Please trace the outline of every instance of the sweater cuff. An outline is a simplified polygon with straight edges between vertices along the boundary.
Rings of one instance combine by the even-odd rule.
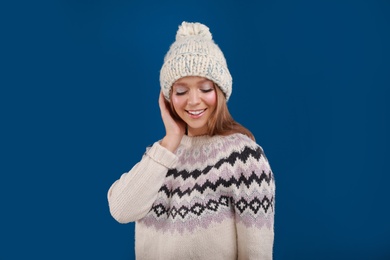
[[[149,157],[158,163],[170,169],[174,168],[177,164],[178,158],[176,155],[160,145],[157,141],[146,153]]]

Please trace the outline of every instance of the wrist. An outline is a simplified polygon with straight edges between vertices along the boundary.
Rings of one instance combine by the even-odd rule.
[[[177,135],[166,135],[162,140],[160,143],[161,147],[162,146],[173,153],[175,152],[181,141],[182,136]]]

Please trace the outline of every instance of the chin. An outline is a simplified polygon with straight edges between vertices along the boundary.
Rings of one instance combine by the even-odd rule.
[[[196,135],[204,135],[208,133],[207,125],[206,127],[205,125],[198,127],[199,126],[189,125],[188,126],[190,133],[196,133]]]

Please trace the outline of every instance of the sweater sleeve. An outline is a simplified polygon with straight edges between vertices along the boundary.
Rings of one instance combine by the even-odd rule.
[[[177,156],[157,143],[156,141],[150,149],[148,149],[142,158],[129,172],[125,173],[116,181],[110,187],[107,194],[110,212],[114,219],[121,223],[127,223],[139,220],[145,216],[149,211],[157,196],[158,192],[162,185],[166,176],[168,169],[175,167],[177,160]]]
[[[246,158],[245,163],[236,168],[234,175],[237,181],[233,191],[232,202],[234,203],[237,237],[238,259],[243,260],[255,259],[260,260],[271,260],[273,256],[274,230],[274,226],[275,186],[273,173],[261,147],[257,146],[256,149],[247,148],[241,153],[242,158]]]

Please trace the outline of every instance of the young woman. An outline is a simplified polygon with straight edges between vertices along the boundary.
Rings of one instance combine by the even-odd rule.
[[[223,54],[212,38],[209,28],[202,24],[182,22],[174,41],[165,57],[160,74],[161,91],[159,99],[159,105],[166,132],[163,138],[149,147],[139,163],[113,183],[108,192],[108,198],[111,215],[120,223],[136,222],[136,259],[219,259],[223,260],[238,259],[272,259],[274,235],[275,186],[273,174],[267,159],[262,149],[255,141],[251,132],[233,120],[227,108],[227,103],[232,91],[232,80]]]

